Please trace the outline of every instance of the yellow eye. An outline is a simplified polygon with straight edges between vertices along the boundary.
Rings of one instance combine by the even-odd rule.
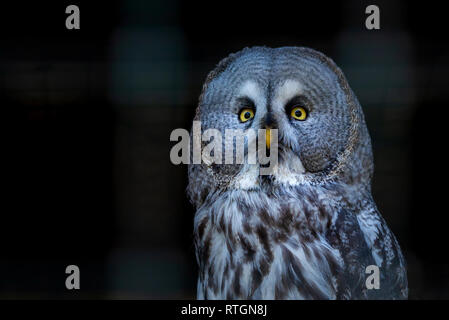
[[[241,122],[245,122],[253,118],[254,116],[254,111],[252,109],[246,108],[244,109],[242,109],[240,113],[239,118]]]
[[[293,108],[292,109],[290,114],[294,119],[303,121],[304,120],[307,118],[307,114],[306,110],[302,107],[297,106]]]

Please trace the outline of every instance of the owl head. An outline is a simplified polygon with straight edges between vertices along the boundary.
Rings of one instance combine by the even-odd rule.
[[[194,120],[200,122],[202,131],[212,128],[224,133],[230,129],[250,130],[267,129],[277,129],[277,148],[278,160],[270,175],[264,176],[259,174],[260,164],[227,164],[205,163],[189,165],[189,183],[188,192],[193,202],[198,205],[209,192],[225,188],[231,188],[252,190],[263,188],[280,188],[306,183],[324,183],[330,181],[337,181],[369,188],[373,167],[371,146],[361,107],[342,72],[331,59],[321,53],[311,49],[302,47],[283,47],[279,48],[253,47],[230,55],[221,61],[209,74],[204,84]]]

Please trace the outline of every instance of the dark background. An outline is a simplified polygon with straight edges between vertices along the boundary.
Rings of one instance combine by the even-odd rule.
[[[447,124],[449,57],[446,22],[447,14],[439,2],[359,1],[306,2],[182,1],[169,0],[147,1],[128,0],[94,5],[85,1],[3,4],[0,11],[0,104],[2,136],[0,247],[0,298],[194,298],[196,290],[196,265],[192,243],[193,211],[185,197],[186,167],[172,165],[169,158],[171,131],[176,128],[189,128],[202,84],[207,74],[221,58],[246,46],[263,45],[275,47],[288,45],[313,47],[332,57],[345,73],[363,107],[373,142],[376,169],[373,184],[373,193],[380,210],[400,242],[408,262],[410,299],[449,298],[448,211],[444,205],[447,199]],[[81,272],[81,290],[65,290],[65,267],[70,264],[79,265]],[[377,3],[381,13],[381,30],[368,31],[365,27],[365,7]],[[78,4],[81,14],[81,30],[67,30],[65,9],[68,4]]]

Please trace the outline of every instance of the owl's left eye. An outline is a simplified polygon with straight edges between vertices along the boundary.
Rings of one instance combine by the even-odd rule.
[[[254,112],[253,110],[249,108],[245,108],[240,111],[239,118],[241,122],[246,122],[253,118],[254,116]]]
[[[307,118],[307,113],[306,109],[300,106],[294,106],[291,111],[290,113],[291,117],[297,120],[303,121],[304,120]]]

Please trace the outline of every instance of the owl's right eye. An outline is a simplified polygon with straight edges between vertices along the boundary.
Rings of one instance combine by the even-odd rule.
[[[245,108],[240,111],[239,118],[241,122],[246,122],[253,118],[254,116],[254,112],[253,110],[249,108]]]

